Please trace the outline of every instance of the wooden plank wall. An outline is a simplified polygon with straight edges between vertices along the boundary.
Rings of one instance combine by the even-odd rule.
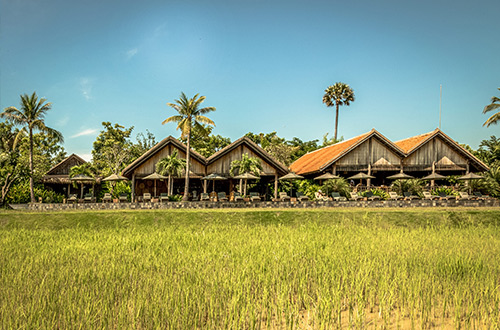
[[[404,160],[404,166],[411,168],[417,168],[432,167],[433,162],[437,162],[441,160],[445,156],[451,160],[455,164],[462,167],[466,167],[467,159],[462,156],[448,145],[441,139],[441,138],[437,137],[427,143]]]
[[[146,176],[155,172],[155,167],[157,162],[163,158],[171,155],[175,149],[178,151],[178,157],[184,159],[186,156],[185,152],[179,149],[171,144],[167,144],[167,145],[142,164],[133,171],[138,178]],[[205,176],[205,165],[201,163],[195,159],[191,155],[191,160],[190,171],[195,173],[199,175]]]
[[[347,155],[336,162],[336,166],[344,168],[353,166],[353,168],[366,167],[370,164],[374,164],[375,163],[382,158],[386,159],[389,162],[396,167],[399,167],[401,159],[385,145],[381,143],[378,139],[372,137],[359,146],[353,150]]]
[[[242,144],[216,160],[212,163],[208,165],[207,170],[207,174],[216,173],[222,175],[229,176],[230,172],[231,162],[235,160],[241,160],[242,154],[247,153],[251,157],[261,159],[261,164],[263,169],[263,173],[267,175],[273,175],[277,172],[273,167],[262,159],[259,155],[255,153],[245,145]]]

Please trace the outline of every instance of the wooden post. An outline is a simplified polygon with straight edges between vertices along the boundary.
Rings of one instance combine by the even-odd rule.
[[[132,203],[135,202],[135,173],[132,174],[132,178],[131,195],[131,201]]]
[[[335,175],[336,175],[336,171],[337,173],[336,168],[336,164],[334,165],[333,166],[332,174]]]
[[[204,180],[203,189],[204,193],[207,193],[207,180]]]
[[[274,192],[274,198],[277,199],[278,195],[278,175],[279,174],[275,173],[275,177]]]

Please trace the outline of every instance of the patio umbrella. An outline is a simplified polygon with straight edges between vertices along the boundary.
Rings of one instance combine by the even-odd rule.
[[[69,179],[76,182],[79,182],[81,185],[81,199],[83,199],[83,187],[84,183],[93,182],[95,181],[95,179],[86,175],[82,174],[79,174],[75,176]]]
[[[215,191],[215,181],[223,180],[227,180],[228,179],[215,173],[213,173],[209,175],[202,178],[202,180],[212,180],[213,182],[213,191]]]
[[[340,177],[331,173],[326,173],[324,174],[314,178],[314,180],[322,180],[335,179],[339,179]]]
[[[154,196],[156,196],[156,180],[160,180],[167,179],[167,177],[159,174],[155,172],[143,178],[143,180],[154,180]]]
[[[279,180],[286,180],[291,181],[299,179],[303,179],[304,177],[293,172],[291,172],[279,178]],[[293,188],[293,186],[292,186],[290,194],[290,198],[292,196]]]
[[[120,181],[127,180],[129,179],[125,177],[118,174],[113,174],[103,179],[103,181]]]
[[[433,173],[422,178],[424,180],[441,180],[446,179],[446,176],[444,176],[434,172],[435,173]]]
[[[324,174],[314,178],[314,180],[320,180],[320,184],[322,183],[321,181],[323,180],[336,179],[340,179],[340,177],[331,173],[328,172]],[[328,195],[328,190],[327,188],[326,194]]]
[[[434,172],[422,178],[424,180],[431,180],[431,187],[434,187],[434,180],[441,180],[446,179],[446,177],[437,173]]]
[[[398,180],[413,179],[414,177],[405,173],[401,172],[387,177],[387,179],[396,180]]]
[[[467,174],[456,179],[458,180],[462,180],[466,181],[468,186],[469,186],[469,194],[471,189],[470,185],[470,181],[473,180],[479,180],[484,178],[481,176],[470,172],[470,173]]]
[[[250,173],[246,172],[247,173],[244,173],[234,177],[234,179],[244,179],[245,181],[244,187],[244,191],[243,195],[246,195],[247,181],[249,179],[256,179],[260,178]]]
[[[376,177],[367,174],[363,172],[361,172],[357,174],[348,178],[348,179],[355,180],[359,179],[361,184],[363,179],[373,179]]]

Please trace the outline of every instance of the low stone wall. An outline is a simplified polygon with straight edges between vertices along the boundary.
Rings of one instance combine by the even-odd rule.
[[[269,201],[263,202],[176,202],[154,203],[149,202],[145,203],[93,203],[61,204],[55,204],[35,203],[29,204],[28,210],[37,211],[85,210],[102,210],[155,209],[227,209],[250,208],[353,208],[405,208],[428,207],[496,207],[500,206],[500,201],[494,198],[483,200],[423,200],[381,201],[319,201],[297,202],[273,202]]]

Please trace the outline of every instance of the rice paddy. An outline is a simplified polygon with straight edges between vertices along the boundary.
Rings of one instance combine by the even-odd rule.
[[[94,329],[99,328],[142,329],[327,329],[434,328],[438,329],[479,328],[500,328],[500,211],[493,209],[443,209],[436,210],[339,210],[155,211],[34,213],[0,212],[0,329]]]

